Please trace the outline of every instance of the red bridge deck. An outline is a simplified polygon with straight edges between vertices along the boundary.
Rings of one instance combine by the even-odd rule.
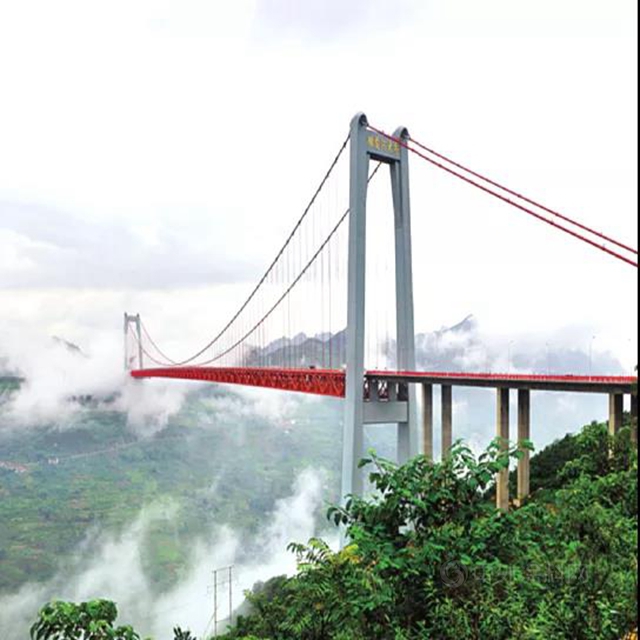
[[[365,378],[373,381],[377,380],[416,383],[442,384],[455,386],[525,388],[534,390],[567,391],[598,393],[632,393],[638,379],[632,376],[590,376],[445,372],[405,371],[372,371],[365,372]],[[173,378],[269,388],[336,397],[345,397],[345,374],[343,370],[309,369],[195,367],[169,367],[136,370],[130,371],[133,378]]]
[[[203,381],[269,388],[338,397],[345,397],[345,373],[340,370],[308,369],[245,368],[203,367],[170,367],[135,370],[131,371],[131,375],[135,378],[146,378],[150,377],[173,378]]]

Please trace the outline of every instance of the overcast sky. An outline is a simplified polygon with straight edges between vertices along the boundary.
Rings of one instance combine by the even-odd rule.
[[[374,124],[391,131],[401,123],[421,140],[581,220],[635,245],[637,236],[637,5],[633,0],[329,0],[310,2],[287,0],[12,1],[0,0],[0,343],[31,332],[61,335],[90,351],[92,342],[119,335],[122,311],[140,311],[163,343],[185,349],[205,343],[254,283],[294,223],[343,138],[353,113],[363,109]],[[431,330],[474,313],[485,331],[511,337],[560,331],[579,346],[614,351],[629,369],[637,361],[637,271],[542,225],[411,158],[416,330]]]

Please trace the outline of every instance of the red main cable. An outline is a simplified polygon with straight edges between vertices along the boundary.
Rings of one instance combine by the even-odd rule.
[[[634,254],[638,254],[637,250],[587,226],[573,219],[543,205],[477,172],[426,146],[413,138],[410,138],[411,142],[425,151],[435,156],[496,187],[524,201],[541,209],[554,216],[596,236]]]
[[[637,268],[639,264],[625,256],[557,223],[506,197],[436,161],[407,144],[405,140],[400,139],[368,125],[371,130],[395,142],[435,166],[449,173],[495,197],[552,226],[612,256]]]

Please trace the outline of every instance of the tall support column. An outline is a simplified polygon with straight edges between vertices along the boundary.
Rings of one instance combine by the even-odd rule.
[[[452,446],[453,440],[452,430],[453,414],[452,389],[451,385],[441,385],[441,430],[442,428],[441,446],[442,458],[447,456]]]
[[[613,393],[609,395],[609,421],[608,423],[610,435],[615,436],[622,427],[623,417],[624,395],[619,393]]]
[[[497,436],[500,440],[500,447],[503,451],[508,449],[509,435],[509,408],[510,390],[507,388],[497,388]],[[496,505],[498,509],[505,511],[509,510],[509,469],[507,468],[498,472],[496,480]]]
[[[128,315],[125,311],[124,316],[124,327],[123,325],[124,333],[124,370],[128,371],[130,367],[129,366],[128,341]]]
[[[530,390],[526,389],[518,389],[518,445],[522,447],[522,442],[530,440]],[[523,456],[518,462],[517,479],[518,477],[517,496],[518,504],[521,504],[528,496],[530,492],[530,452],[527,448],[520,448]]]
[[[636,393],[632,393],[631,396],[630,412],[631,420],[631,440],[633,444],[637,447],[638,443],[638,397]]]
[[[400,157],[389,164],[394,211],[396,306],[397,362],[398,370],[415,371],[415,346],[411,230],[408,150],[393,142],[394,152]],[[409,385],[407,391],[407,423],[398,423],[398,462],[403,462],[420,452],[420,438],[417,408],[417,390],[414,385]],[[393,138],[408,141],[409,135],[407,128],[399,127],[394,131]]]
[[[141,323],[140,314],[138,313],[135,317],[136,332],[137,336],[138,350],[138,368],[143,370],[143,349],[142,342]]]
[[[347,313],[345,414],[343,430],[342,495],[343,500],[348,494],[362,494],[363,487],[362,474],[357,465],[363,453],[364,412],[363,401],[364,348],[365,328],[365,275],[366,253],[366,201],[369,157],[366,150],[366,132],[367,120],[365,114],[359,113],[351,120],[350,135],[350,171],[348,273],[348,296]]]
[[[350,139],[350,173],[348,283],[346,346],[347,355],[346,370],[345,415],[343,435],[343,457],[342,496],[362,493],[363,486],[362,475],[357,465],[363,453],[363,431],[365,422],[377,422],[381,411],[365,412],[363,398],[365,326],[366,210],[369,159],[390,165],[394,209],[398,367],[405,370],[415,370],[415,360],[412,284],[408,154],[395,138],[408,139],[408,132],[403,128],[397,129],[393,138],[370,130],[364,113],[359,113],[351,120]],[[393,412],[398,429],[398,461],[403,462],[420,451],[420,438],[417,408],[417,392],[414,385],[409,384],[402,392],[402,398],[389,398],[389,402],[403,403],[402,411]]]
[[[433,385],[425,383],[422,386],[422,423],[423,445],[423,453],[428,459],[433,460]]]
[[[124,317],[124,366],[125,370],[130,370],[133,368],[143,369],[143,353],[142,340],[141,321],[140,314],[133,315],[125,312]],[[135,335],[137,342],[137,348],[136,352],[137,358],[137,367],[132,366],[132,362],[135,358],[135,356],[129,354],[129,346],[128,337],[130,324],[134,324]]]

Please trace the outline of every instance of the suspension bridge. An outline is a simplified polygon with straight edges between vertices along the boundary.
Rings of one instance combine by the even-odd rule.
[[[609,424],[612,434],[621,429],[625,395],[631,396],[631,413],[637,416],[636,378],[631,376],[602,376],[418,371],[416,366],[409,173],[410,156],[510,206],[572,242],[580,242],[627,268],[638,268],[637,249],[502,184],[423,144],[402,127],[389,134],[371,124],[362,112],[352,119],[349,132],[282,246],[253,289],[213,337],[188,357],[169,357],[149,333],[139,314],[124,315],[125,367],[133,378],[170,378],[252,386],[344,398],[342,494],[362,493],[363,478],[357,462],[363,455],[363,433],[366,424],[396,424],[399,462],[421,452],[433,457],[433,387],[440,387],[443,455],[453,445],[453,387],[488,387],[496,389],[496,431],[505,447],[509,439],[510,390],[517,390],[517,442],[530,439],[531,391],[568,391],[609,395]],[[370,221],[377,203],[371,198],[384,170],[390,175],[391,207],[386,220]],[[529,494],[529,455],[527,450],[519,462],[517,500],[523,500]],[[509,509],[508,470],[497,477],[497,507]],[[383,236],[386,228],[393,240],[391,252],[371,250],[366,236]],[[377,296],[364,296],[368,285],[394,291],[395,301],[376,302]]]

